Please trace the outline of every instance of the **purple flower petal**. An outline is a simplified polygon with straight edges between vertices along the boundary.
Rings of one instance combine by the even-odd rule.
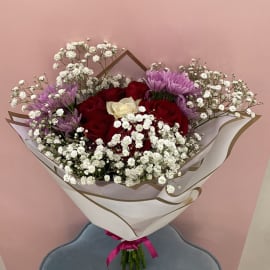
[[[65,135],[66,135],[71,132],[75,130],[79,125],[81,118],[81,117],[82,116],[78,115],[78,111],[75,109],[73,113],[68,113],[63,117],[61,117],[58,121],[56,129],[60,131],[65,133]]]
[[[183,73],[160,70],[156,71],[155,70],[151,71],[146,71],[146,83],[150,89],[147,93],[147,97],[149,97],[149,92],[154,91],[160,92],[161,91],[165,91],[176,96],[176,102],[180,109],[190,118],[195,116],[197,114],[193,110],[187,107],[186,102],[186,96],[191,95],[201,95],[201,89],[195,86],[193,81],[190,80],[187,74]]]

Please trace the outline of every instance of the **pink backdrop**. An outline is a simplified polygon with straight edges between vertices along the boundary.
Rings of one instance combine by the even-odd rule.
[[[237,268],[270,151],[269,140],[269,64],[270,56],[269,17],[270,4],[268,0],[249,1],[245,0],[218,0],[190,1],[172,0],[163,1],[151,0],[139,0],[135,1],[121,0],[108,1],[90,0],[73,1],[69,0],[48,1],[26,0],[2,0],[0,4],[0,33],[1,41],[0,60],[1,91],[1,165],[0,214],[0,255],[4,260],[8,270],[37,270],[44,256],[53,248],[72,239],[86,223],[86,219],[49,177],[47,173],[23,145],[4,119],[7,115],[9,95],[9,89],[15,85],[19,79],[31,80],[33,75],[38,75],[51,69],[53,54],[68,41],[93,37],[97,40],[107,39],[129,49],[147,65],[158,60],[163,61],[173,67],[180,63],[186,63],[193,57],[199,57],[212,67],[228,73],[235,73],[248,82],[251,89],[258,93],[264,105],[257,108],[257,113],[264,115],[257,123],[245,132],[234,148],[231,156],[207,183],[200,199],[175,221],[174,225],[182,231],[186,238],[207,249],[217,257],[224,270],[236,270]]]

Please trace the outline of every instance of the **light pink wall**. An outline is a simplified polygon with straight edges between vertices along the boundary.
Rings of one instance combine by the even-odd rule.
[[[186,63],[193,57],[199,57],[212,67],[230,73],[235,73],[248,82],[251,88],[258,93],[264,104],[256,110],[264,116],[243,135],[236,145],[230,158],[206,184],[201,198],[174,222],[187,238],[211,251],[219,260],[224,270],[236,270],[243,246],[270,151],[269,140],[269,85],[270,41],[269,32],[270,18],[269,14],[270,4],[268,0],[249,1],[245,0],[218,0],[190,1],[172,0],[163,1],[151,0],[117,0],[111,1],[89,0],[74,1],[68,0],[48,1],[26,0],[2,0],[0,4],[0,30],[1,44],[0,48],[1,118],[1,177],[0,200],[0,252],[9,270],[36,270],[45,254],[56,246],[72,239],[86,222],[85,218],[57,186],[4,121],[8,111],[9,89],[20,79],[31,80],[34,74],[38,75],[50,69],[54,52],[68,41],[90,37],[97,39],[107,39],[129,49],[148,66],[152,61],[162,60],[173,67],[180,63]]]

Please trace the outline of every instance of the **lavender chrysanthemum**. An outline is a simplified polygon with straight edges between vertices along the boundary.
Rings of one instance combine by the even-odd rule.
[[[43,113],[47,113],[49,111],[53,112],[54,111],[58,108],[63,107],[67,107],[75,102],[76,94],[78,89],[77,86],[71,85],[70,85],[63,89],[63,93],[59,94],[60,89],[59,91],[56,87],[52,86],[49,86],[41,92],[31,105],[28,106],[29,110],[40,110],[42,114]]]
[[[39,130],[45,134],[48,134],[52,130],[57,130],[66,134],[66,135],[74,130],[78,125],[80,121],[80,117],[77,111],[73,109],[75,104],[78,87],[74,85],[70,85],[58,90],[55,86],[49,86],[41,92],[33,102],[33,103],[27,107],[31,111],[40,111],[39,115],[33,119],[29,119],[29,123],[38,126],[41,122],[43,127]],[[44,126],[44,121],[50,124]],[[56,113],[60,109],[60,115]],[[57,122],[52,125],[52,123],[57,120]]]
[[[200,90],[196,87],[194,86],[194,82],[189,79],[188,75],[184,73],[171,72],[167,71],[169,72],[165,72],[164,76],[165,82],[166,80],[167,91],[175,95],[195,94],[197,94]]]
[[[146,72],[146,83],[150,90],[159,91],[161,91],[165,89],[167,85],[164,74],[168,72],[162,71],[150,71],[150,70]]]
[[[193,81],[190,80],[187,74],[183,73],[167,71],[163,70],[154,70],[146,72],[146,83],[150,89],[147,95],[152,92],[167,92],[175,96],[175,100],[180,109],[189,117],[191,118],[195,116],[195,112],[191,109],[187,107],[186,102],[186,96],[191,95],[198,95],[201,93],[201,89],[195,86]]]
[[[76,109],[72,112],[74,113],[68,113],[63,117],[60,118],[57,123],[56,128],[58,130],[65,133],[66,137],[67,135],[67,134],[75,130],[79,125],[81,118],[81,116],[79,115],[77,110]]]

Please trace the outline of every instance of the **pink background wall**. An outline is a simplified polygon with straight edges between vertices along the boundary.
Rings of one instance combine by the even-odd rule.
[[[266,0],[249,1],[245,0],[218,0],[190,1],[172,0],[162,1],[152,0],[142,1],[117,0],[111,1],[89,0],[74,1],[68,0],[48,1],[26,0],[1,0],[0,5],[0,27],[1,47],[0,51],[1,117],[0,121],[1,133],[1,177],[0,200],[0,254],[3,258],[8,270],[37,270],[44,256],[53,248],[72,239],[87,221],[80,212],[50,178],[47,173],[19,140],[16,134],[5,122],[9,108],[9,90],[20,79],[31,80],[33,75],[38,75],[51,69],[53,54],[68,41],[93,37],[97,40],[105,38],[129,49],[147,65],[158,60],[164,61],[173,67],[180,63],[188,63],[192,57],[199,57],[212,67],[228,73],[235,73],[248,82],[251,89],[258,93],[264,105],[257,108],[257,112],[264,116],[246,132],[237,143],[229,159],[206,184],[201,198],[173,223],[183,232],[187,239],[202,246],[212,252],[219,260],[224,270],[236,270],[237,268],[270,151],[269,140],[269,87],[270,39],[269,35],[270,15],[270,2]]]

